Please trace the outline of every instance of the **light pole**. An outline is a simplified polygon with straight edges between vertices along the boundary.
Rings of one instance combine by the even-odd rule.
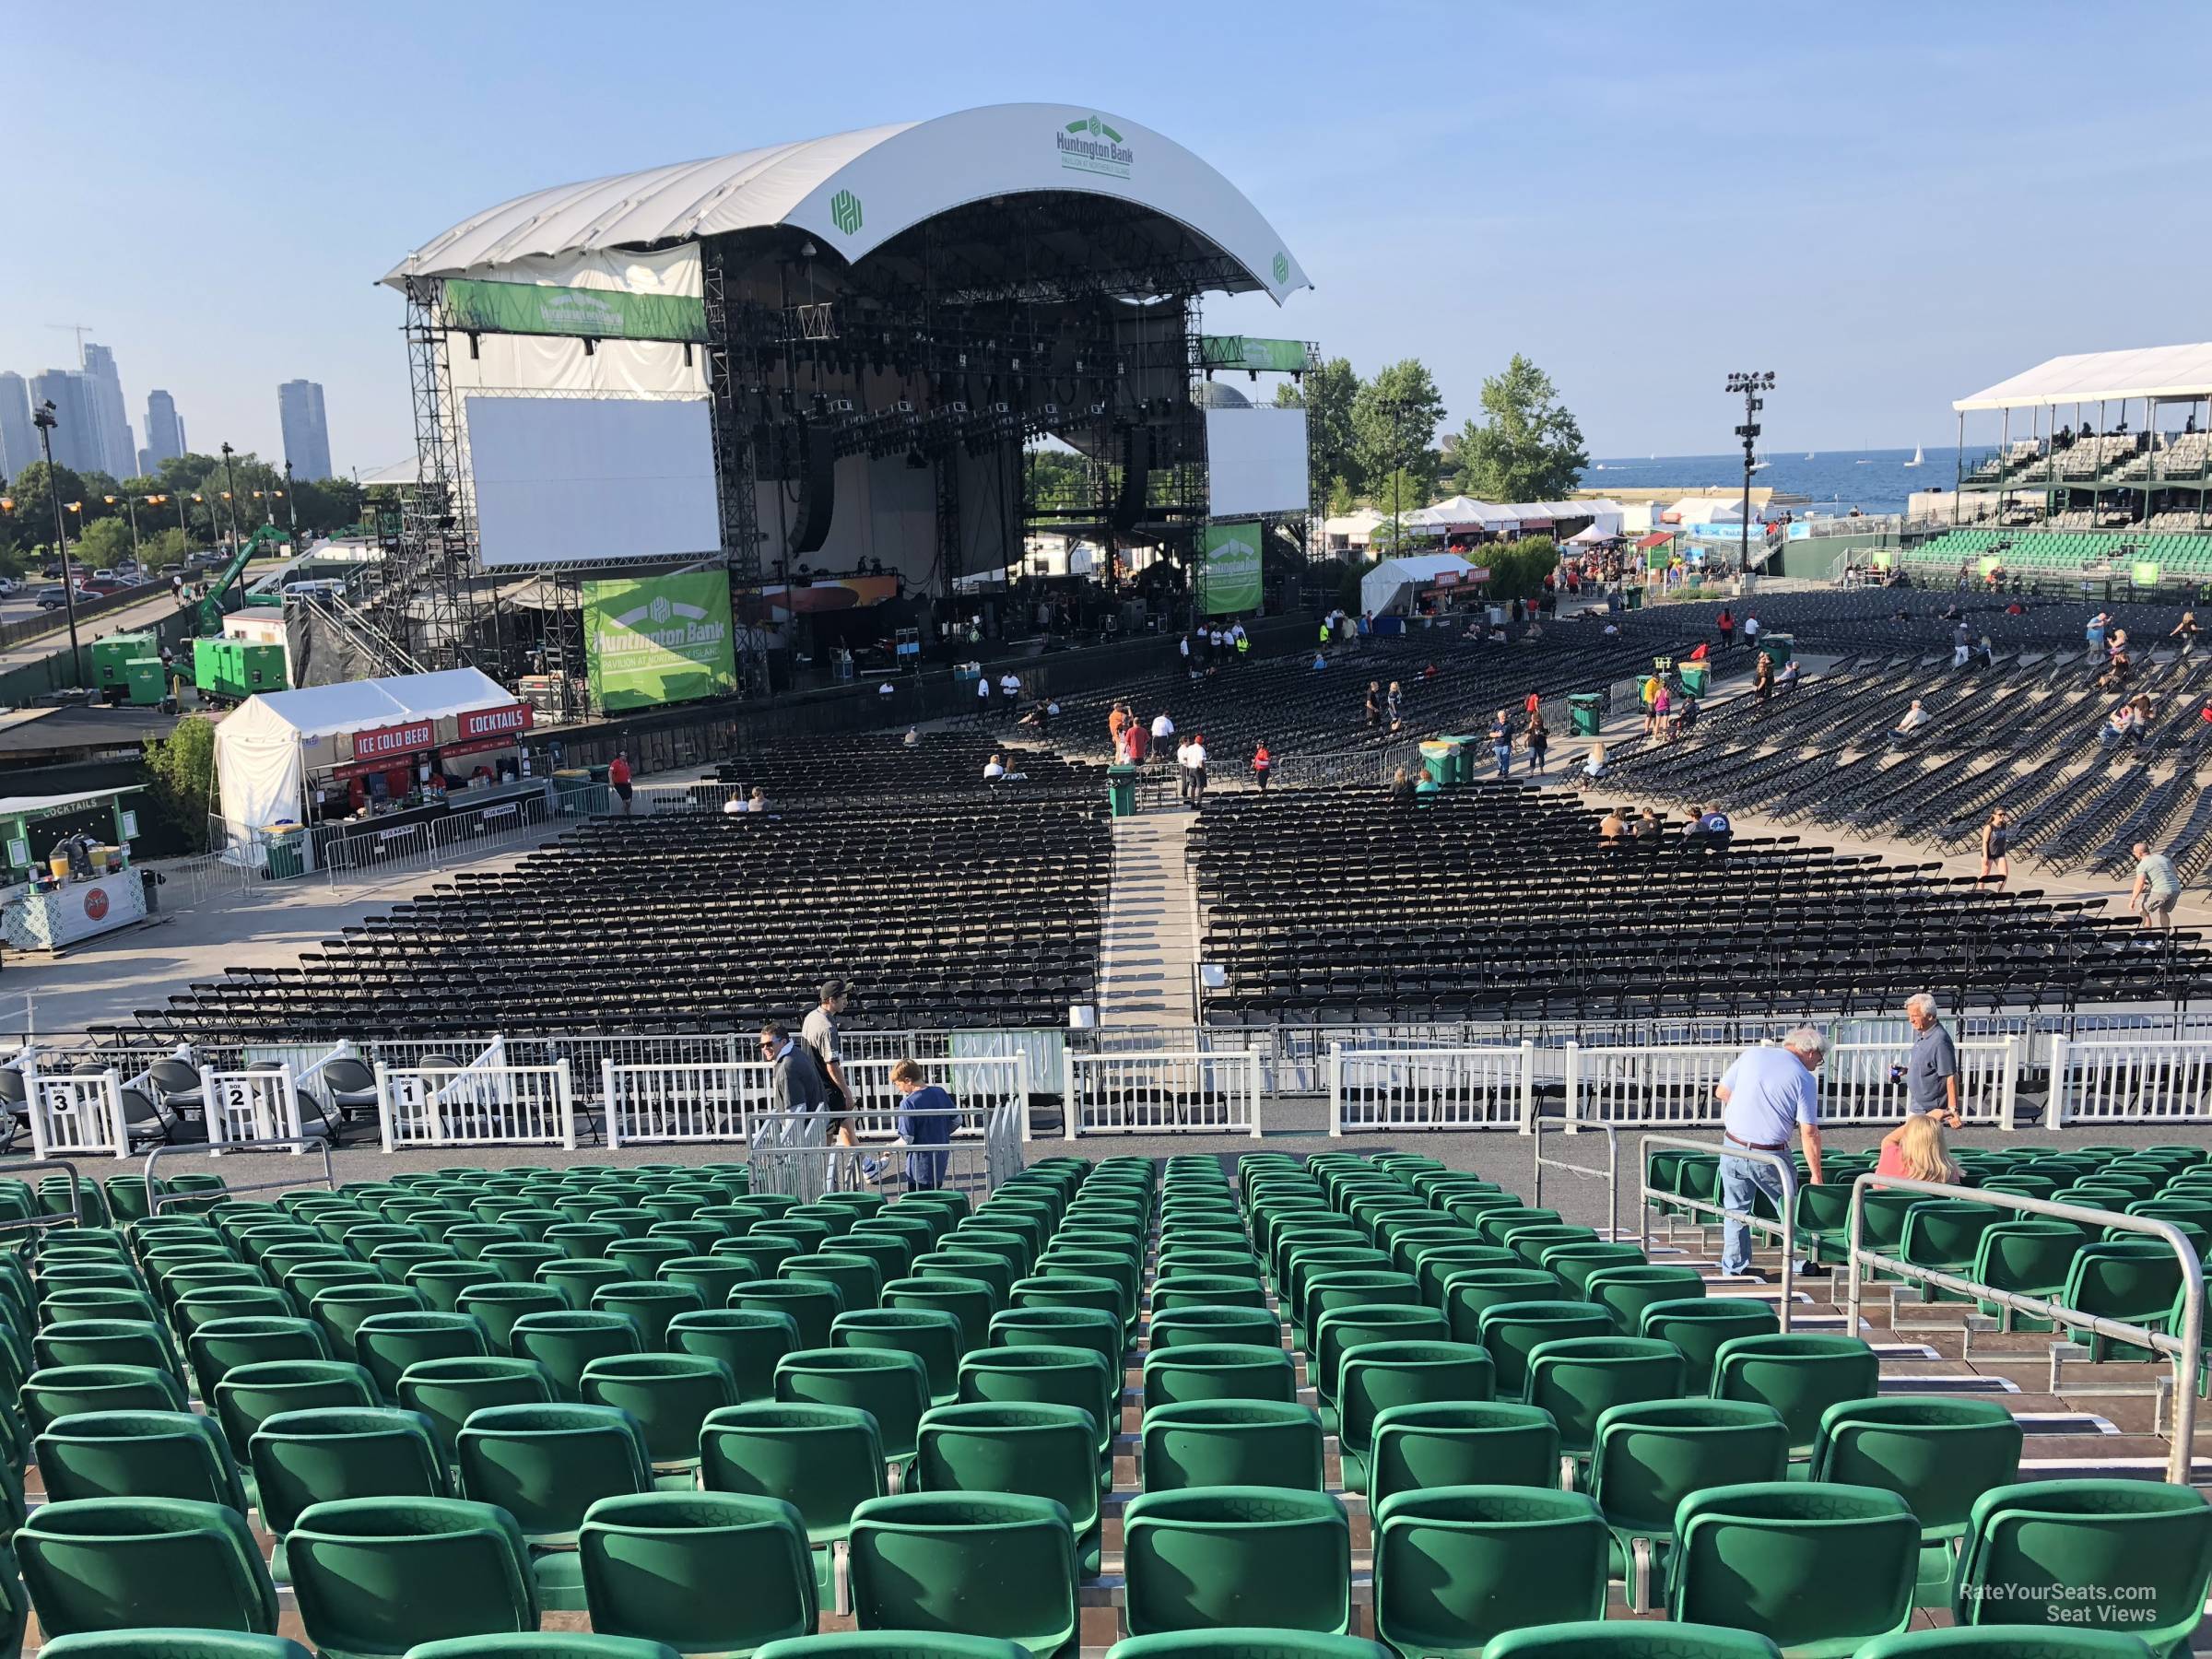
[[[61,573],[70,642],[71,678],[74,684],[79,670],[79,648],[69,555],[62,506],[54,479],[51,435],[57,424],[54,405],[49,398],[33,410],[33,421],[39,431],[48,472],[46,480],[51,497],[61,564]]]
[[[225,466],[227,488],[222,492],[224,500],[228,503],[227,515],[230,529],[231,551],[233,559],[237,556],[239,543],[238,539],[234,471],[232,466],[233,448],[226,441],[220,445],[220,452]]]
[[[296,558],[300,551],[297,534],[297,525],[293,476],[293,465],[288,456],[285,462],[285,488],[281,493],[287,503],[288,512],[288,530],[290,552]]]
[[[136,497],[127,495],[123,498],[125,501],[133,539],[133,562],[142,562],[140,556],[140,540],[135,520],[135,509]],[[102,501],[111,507],[118,497],[112,495],[105,495]]]
[[[1744,479],[1738,571],[1739,578],[1747,572],[1751,480],[1756,465],[1756,443],[1761,429],[1756,416],[1764,406],[1760,393],[1774,388],[1776,377],[1771,371],[1730,373],[1725,389],[1731,394],[1740,394],[1745,397],[1746,411],[1744,422],[1735,429],[1735,434],[1741,439],[1744,452]]]

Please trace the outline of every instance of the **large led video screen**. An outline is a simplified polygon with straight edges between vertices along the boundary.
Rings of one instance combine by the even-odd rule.
[[[470,394],[465,400],[480,559],[487,567],[540,566],[707,554],[719,549],[721,535],[708,403],[700,399],[543,398]]]
[[[1309,505],[1307,415],[1301,408],[1208,409],[1206,416],[1210,517],[1220,519],[1308,511]]]

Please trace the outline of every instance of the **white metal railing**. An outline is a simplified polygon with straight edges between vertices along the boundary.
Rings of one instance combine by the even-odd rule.
[[[1250,1052],[1224,1053],[1159,1050],[1101,1053],[1068,1053],[1066,1059],[1065,1132],[1070,1141],[1083,1135],[1196,1132],[1240,1133],[1257,1138],[1261,1133],[1262,1073],[1258,1054]]]
[[[1712,1043],[1585,1045],[1572,1041],[1554,1049],[1525,1041],[1516,1046],[1355,1049],[1333,1045],[1326,1067],[1331,1134],[1430,1129],[1531,1128],[1542,1100],[1557,1098],[1563,1127],[1713,1127],[1722,1120],[1716,1087],[1746,1045]],[[1830,1124],[1883,1124],[1901,1121],[1907,1110],[1902,1071],[1911,1045],[1901,1041],[1832,1044],[1820,1074],[1820,1119]],[[2021,1042],[2010,1037],[1957,1042],[1960,1114],[1968,1122],[2010,1130],[2016,1126]]]
[[[1955,1186],[1866,1172],[1853,1179],[1845,1235],[1850,1268],[1846,1330],[1860,1330],[1865,1273],[1870,1271],[1915,1281],[1974,1301],[1992,1301],[2018,1312],[2152,1350],[2167,1357],[2173,1368],[2171,1393],[2174,1413],[2168,1479],[2177,1485],[2190,1485],[2194,1474],[2194,1441],[2205,1310],[2202,1264],[2187,1234],[2170,1220],[1982,1188],[1964,1194]],[[2179,1331],[2170,1332],[2090,1314],[2018,1291],[2003,1289],[1867,1249],[1862,1242],[1865,1194],[1875,1190],[1912,1193],[1941,1201],[1961,1197],[2026,1215],[2066,1220],[2093,1232],[2114,1230],[2148,1236],[2171,1246],[2178,1259],[2183,1286],[2177,1300]],[[2058,1393],[2054,1355],[2053,1393]]]
[[[34,1159],[41,1160],[70,1154],[128,1157],[129,1132],[123,1110],[121,1075],[112,1065],[96,1074],[47,1075],[39,1071],[35,1050],[25,1068]]]
[[[290,1069],[281,1065],[231,1072],[202,1065],[199,1072],[206,1136],[211,1147],[219,1148],[229,1145],[279,1140],[303,1143],[296,1080]]]
[[[2115,1041],[2103,1039],[2080,1040],[2060,1036],[2050,1043],[2050,1094],[2044,1126],[2054,1131],[2070,1123],[2200,1123],[2212,1121],[2212,1040]]]
[[[995,1102],[979,1116],[968,1105],[908,1113],[908,1118],[953,1119],[949,1140],[912,1142],[901,1136],[849,1149],[830,1137],[830,1115],[819,1112],[766,1112],[753,1116],[754,1137],[747,1151],[752,1192],[788,1194],[810,1201],[827,1191],[872,1185],[916,1190],[939,1186],[986,1192],[1010,1178],[1021,1169],[1026,1102],[1008,1099]]]
[[[1671,1235],[1674,1212],[1688,1213],[1700,1227],[1737,1220],[1751,1233],[1776,1238],[1780,1247],[1777,1317],[1780,1331],[1791,1332],[1794,1302],[1793,1282],[1797,1260],[1794,1215],[1797,1181],[1794,1159],[1786,1152],[1770,1152],[1728,1142],[1714,1144],[1670,1135],[1641,1135],[1638,1149],[1638,1244],[1650,1255],[1650,1222],[1654,1191],[1669,1207],[1667,1225]],[[1651,1152],[1655,1148],[1684,1149],[1750,1165],[1776,1168],[1782,1190],[1775,1218],[1726,1207],[1724,1177],[1716,1182],[1714,1200],[1653,1188]],[[1860,1327],[1854,1318],[1846,1328],[1854,1332]]]
[[[750,1139],[749,1120],[773,1108],[773,1067],[766,1063],[619,1064],[604,1058],[600,1065],[603,1121],[609,1147],[630,1142],[715,1142]]]
[[[1422,1049],[1348,1049],[1333,1044],[1326,1063],[1331,1136],[1341,1136],[1348,1132],[1418,1129],[1456,1130],[1525,1126],[1535,1113],[1535,1046],[1526,1041],[1515,1046]]]
[[[478,1063],[462,1070],[396,1068],[379,1062],[374,1072],[383,1149],[482,1145],[557,1145],[572,1150],[577,1145],[575,1100],[570,1065],[566,1060],[547,1066]]]

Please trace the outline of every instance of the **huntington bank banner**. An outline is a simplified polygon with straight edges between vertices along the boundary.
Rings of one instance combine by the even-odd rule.
[[[1206,569],[1206,608],[1209,616],[1259,610],[1262,603],[1261,525],[1256,522],[1208,525],[1204,532],[1203,548]]]
[[[699,343],[707,341],[703,300],[698,298],[451,277],[444,285],[444,298],[451,327],[471,333],[606,337]]]
[[[735,646],[727,571],[716,571],[631,579],[586,582],[582,586],[590,695],[594,705],[608,712],[709,698],[735,689]]]

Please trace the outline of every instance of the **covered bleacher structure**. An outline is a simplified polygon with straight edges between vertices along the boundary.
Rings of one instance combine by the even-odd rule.
[[[2163,347],[2078,354],[2055,358],[1953,403],[1959,417],[1958,492],[1948,512],[1956,529],[1907,549],[1904,561],[1916,571],[1965,572],[1979,582],[1992,570],[2023,577],[2085,576],[2141,585],[2201,584],[2212,572],[2212,521],[2206,517],[2206,490],[2212,488],[2212,342]],[[1965,460],[1970,438],[1994,452],[1970,468]]]

